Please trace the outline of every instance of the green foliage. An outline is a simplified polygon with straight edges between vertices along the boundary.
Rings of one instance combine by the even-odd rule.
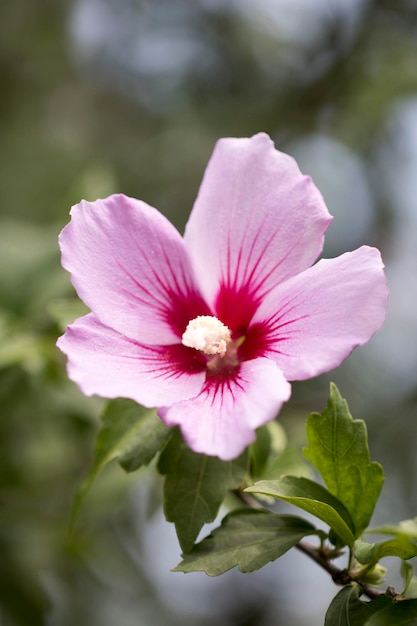
[[[231,462],[224,462],[217,458],[194,453],[184,444],[179,431],[175,431],[162,452],[158,465],[159,472],[166,475],[164,491],[164,507],[165,515],[168,521],[174,522],[181,547],[184,552],[190,551],[203,525],[214,520],[228,491],[236,489],[240,486],[247,472],[248,460],[247,452]]]
[[[382,558],[389,556],[394,556],[406,560],[417,556],[417,543],[404,536],[401,536],[377,543],[368,543],[358,539],[355,543],[355,556],[362,564],[371,565],[376,563]]]
[[[227,462],[191,451],[183,440],[179,429],[169,430],[159,419],[154,411],[146,410],[129,400],[116,400],[109,403],[102,417],[103,427],[97,437],[95,457],[91,470],[74,501],[72,517],[74,521],[84,497],[99,473],[110,461],[115,460],[129,473],[150,462],[159,451],[158,471],[165,476],[164,491],[164,509],[167,520],[174,523],[184,559],[174,570],[183,573],[202,571],[211,576],[217,576],[236,566],[243,573],[254,571],[277,559],[307,536],[316,535],[321,538],[319,549],[304,543],[304,549],[346,587],[333,599],[326,616],[326,626],[384,626],[390,623],[409,625],[415,623],[417,601],[384,593],[369,602],[362,601],[359,594],[369,586],[381,584],[385,570],[378,562],[386,556],[395,556],[407,561],[417,555],[417,520],[407,520],[398,524],[374,528],[372,532],[394,536],[380,542],[369,543],[357,538],[359,529],[370,517],[381,489],[383,476],[381,466],[370,462],[364,423],[353,420],[336,387],[332,385],[329,401],[321,415],[313,414],[308,419],[308,445],[306,455],[321,473],[328,488],[304,476],[281,475],[286,469],[293,468],[303,471],[303,464],[296,461],[289,449],[282,427],[263,427],[258,431],[256,440],[249,450],[234,461]],[[313,515],[327,524],[331,530],[328,535],[302,518],[289,515],[280,515],[252,506],[251,494],[278,499],[294,505]],[[214,520],[230,490],[249,506],[228,513],[219,527],[199,543],[194,544],[203,526]],[[338,570],[328,563],[344,546],[348,546],[350,556],[347,570]],[[412,567],[403,566],[404,591],[412,588],[415,580]],[[273,480],[259,480],[245,489],[245,481],[253,475],[280,476]],[[361,516],[355,508],[364,505],[366,513]],[[326,538],[335,545],[334,549],[326,546]],[[372,488],[365,484],[367,479],[374,483]],[[358,483],[351,480],[352,473],[358,478]],[[369,591],[371,599],[377,593]]]
[[[326,523],[346,545],[353,546],[354,541],[352,520],[343,504],[326,489],[312,480],[302,477],[285,476],[276,481],[260,481],[249,487],[245,491],[250,493],[261,494],[274,497],[290,503],[312,514]]]
[[[366,602],[359,599],[361,594],[360,586],[355,585],[349,585],[341,590],[333,600],[326,614],[325,626],[417,626],[417,600],[397,600],[388,595],[382,594],[370,602]]]
[[[345,400],[343,400],[336,386],[331,383],[329,400],[322,414],[312,413],[307,420],[307,436],[308,446],[303,453],[310,460],[321,474],[330,492],[344,504],[353,521],[355,538],[359,536],[368,525],[384,481],[383,469],[378,463],[370,461],[366,427],[362,420],[353,420]]]
[[[311,466],[308,465],[303,458],[299,450],[293,446],[289,445],[278,454],[272,457],[265,465],[261,474],[257,478],[264,480],[275,480],[285,475],[289,475],[301,477],[312,478],[312,473]]]
[[[327,611],[324,626],[365,626],[366,622],[374,612],[380,610],[391,603],[391,600],[385,596],[381,596],[370,602],[364,602],[360,600],[361,590],[359,586],[355,585],[350,585],[343,588],[335,597],[331,603]]]
[[[411,564],[406,563],[407,560],[417,556],[417,518],[413,519],[405,520],[396,525],[387,525],[368,529],[366,534],[373,534],[394,535],[394,537],[377,543],[368,543],[360,540],[355,543],[355,556],[361,563],[371,565],[380,559],[387,556],[395,556],[402,559],[401,572],[404,579],[404,588],[403,593],[413,597],[417,594],[417,580],[414,576],[414,570]]]
[[[298,450],[293,446],[288,443],[287,437],[283,427],[277,421],[272,421],[257,430],[255,442],[250,447],[250,464],[251,475],[254,480],[272,480],[277,479],[286,474],[300,476],[311,477],[312,472],[310,467],[303,458]]]
[[[401,574],[403,578],[404,582],[404,587],[402,591],[402,595],[406,595],[410,588],[412,588],[413,584],[416,580],[414,576],[414,569],[411,563],[407,561],[402,561],[401,566]],[[414,595],[409,597],[415,597]]]
[[[407,537],[417,542],[417,517],[412,519],[404,520],[397,524],[391,525],[385,525],[376,527],[372,527],[367,530],[367,534],[383,534],[394,535],[398,537]]]
[[[373,615],[366,621],[364,626],[417,626],[417,600],[413,599],[407,599],[396,602],[392,601],[390,603],[386,602],[386,606],[379,611],[375,611]]]
[[[244,573],[250,572],[258,569],[281,556],[300,541],[305,536],[320,533],[309,522],[294,516],[273,514],[267,511],[251,510],[244,509],[233,511],[224,518],[220,527],[215,530],[198,544],[187,554],[183,555],[184,559],[174,570],[184,572],[202,571],[211,576],[217,576],[236,566]]]
[[[254,442],[250,447],[250,469],[252,476],[261,477],[267,463],[268,459],[272,453],[273,449],[272,435],[268,423],[258,429],[256,433],[256,438]],[[281,439],[281,444],[278,449],[285,448],[286,442],[285,434]]]
[[[310,414],[307,424],[307,447],[304,454],[321,474],[327,488],[305,477],[283,476],[277,480],[261,480],[244,490],[248,493],[271,497],[286,501],[314,515],[330,526],[329,538],[338,549],[344,545],[349,545],[351,557],[346,572],[329,569],[333,576],[339,574],[346,580],[344,589],[333,599],[326,616],[326,626],[382,626],[396,624],[417,624],[417,601],[392,594],[382,594],[369,602],[359,600],[363,589],[352,581],[357,580],[364,586],[381,584],[386,570],[379,563],[380,559],[389,556],[396,556],[403,560],[402,574],[404,579],[404,593],[413,586],[415,580],[412,566],[403,562],[417,555],[417,519],[401,522],[397,525],[384,526],[372,529],[368,532],[393,535],[395,537],[371,544],[358,538],[368,525],[381,490],[384,478],[382,466],[370,460],[366,428],[362,421],[353,420],[346,403],[341,397],[336,387],[332,384],[330,390],[330,398],[322,414]],[[206,541],[201,543],[192,555],[192,559],[181,564],[182,571],[189,571],[198,564],[205,570],[214,567],[210,550],[214,551],[216,537],[214,532]],[[327,562],[326,550],[311,548],[311,553],[320,563]],[[278,466],[279,453],[271,460],[270,452],[268,462],[262,468],[263,473],[276,462]],[[221,553],[222,542],[215,548]],[[370,590],[370,598],[375,597],[375,593]]]
[[[87,493],[98,475],[107,464],[114,460],[118,461],[125,471],[129,472],[139,469],[142,465],[147,465],[161,448],[170,434],[170,430],[165,426],[157,416],[154,410],[145,409],[131,400],[122,399],[109,402],[102,416],[103,427],[99,432],[97,437],[94,461],[88,475],[75,496],[72,509],[70,526],[73,526],[83,501]]]

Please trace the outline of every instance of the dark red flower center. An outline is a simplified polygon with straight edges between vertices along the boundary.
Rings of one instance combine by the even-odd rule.
[[[205,360],[206,369],[208,378],[218,377],[222,378],[227,377],[236,372],[240,362],[255,358],[262,355],[266,345],[265,338],[265,330],[259,326],[255,326],[244,334],[238,333],[232,334],[231,330],[217,318],[213,316],[203,315],[190,320],[182,337],[183,346],[197,350]]]

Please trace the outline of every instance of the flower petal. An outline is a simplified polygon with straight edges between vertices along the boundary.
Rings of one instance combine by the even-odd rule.
[[[162,407],[157,412],[167,425],[179,425],[188,446],[196,452],[219,457],[224,460],[229,460],[238,456],[255,438],[254,430],[258,427],[274,418],[280,409],[283,402],[289,399],[291,392],[291,387],[273,361],[263,358],[242,363],[235,377],[222,379],[208,379],[201,392],[196,397],[177,403],[170,407]]]
[[[104,324],[133,339],[148,344],[177,343],[189,321],[198,315],[210,313],[195,288],[192,272],[182,238],[170,222],[157,211],[143,202],[119,194],[92,203],[83,201],[71,209],[72,220],[63,230],[60,236],[63,266],[72,273],[72,281],[79,296]]]
[[[313,267],[283,284],[267,296],[254,317],[253,325],[248,334],[248,348],[251,355],[255,349],[255,337],[258,338],[261,353],[274,360],[283,371],[288,380],[301,380],[316,376],[337,367],[351,352],[356,346],[366,343],[385,321],[388,299],[388,291],[380,254],[377,249],[365,246],[334,259],[320,261]]]
[[[185,231],[185,241],[198,276],[202,278],[201,287],[203,294],[223,323],[234,329],[241,324],[241,314],[251,317],[257,304],[268,291],[284,280],[304,270],[314,262],[322,251],[324,234],[331,220],[321,195],[309,177],[302,175],[292,157],[275,150],[272,140],[264,132],[249,138],[228,138],[218,141],[205,173],[196,201]],[[246,305],[252,300],[253,307]]]
[[[143,346],[106,327],[92,314],[88,314],[67,327],[66,333],[58,340],[57,345],[68,357],[68,374],[86,396],[95,394],[107,398],[123,397],[132,399],[145,406],[151,407],[173,403],[196,395],[203,386],[205,377],[205,362],[197,351],[188,349],[181,345],[157,346]]]

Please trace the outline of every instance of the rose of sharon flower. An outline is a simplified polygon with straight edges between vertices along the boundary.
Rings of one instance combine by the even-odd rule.
[[[147,407],[157,407],[158,416],[169,426],[179,426],[188,445],[195,451],[228,460],[238,456],[254,439],[254,429],[274,418],[290,394],[290,381],[311,378],[338,366],[356,346],[366,343],[384,321],[388,296],[379,250],[365,246],[332,260],[322,260],[312,266],[322,250],[324,234],[332,219],[320,194],[309,177],[303,176],[292,158],[275,150],[272,139],[262,133],[249,138],[221,138],[210,160],[183,238],[165,217],[144,202],[118,194],[93,202],[83,201],[71,209],[72,220],[61,232],[62,265],[71,273],[73,285],[91,313],[75,321],[58,341],[58,346],[68,357],[68,375],[86,395],[130,398]]]

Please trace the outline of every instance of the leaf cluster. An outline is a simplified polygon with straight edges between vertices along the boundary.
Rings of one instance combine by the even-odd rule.
[[[178,429],[167,429],[153,411],[147,410],[128,400],[110,401],[102,417],[103,426],[97,437],[95,457],[91,470],[74,501],[73,522],[84,498],[97,476],[106,464],[116,459],[126,472],[135,471],[157,458],[156,469],[164,478],[164,510],[167,521],[174,523],[184,559],[173,570],[186,573],[200,571],[214,577],[236,567],[243,573],[254,571],[277,559],[293,547],[297,547],[324,568],[343,589],[336,595],[327,612],[325,625],[380,626],[387,624],[417,625],[416,578],[409,560],[417,555],[417,520],[410,520],[394,525],[368,529],[384,480],[383,467],[370,459],[365,422],[352,419],[347,404],[335,386],[331,384],[329,400],[323,412],[310,414],[307,421],[307,445],[303,454],[319,475],[317,480],[299,454],[288,446],[282,429],[274,422],[258,430],[256,442],[239,457],[229,462],[192,452],[184,442]],[[386,571],[379,561],[388,556],[401,558],[404,587],[399,594],[390,588],[385,591],[379,589]],[[272,505],[277,500],[294,506],[320,521],[318,525],[299,516],[277,513]],[[222,505],[228,510],[220,525],[196,544],[204,525],[216,520]],[[333,563],[334,558],[343,554],[346,560],[345,569],[338,569]],[[365,533],[390,537],[373,543],[366,540]],[[314,537],[314,544],[305,541],[305,537]]]

